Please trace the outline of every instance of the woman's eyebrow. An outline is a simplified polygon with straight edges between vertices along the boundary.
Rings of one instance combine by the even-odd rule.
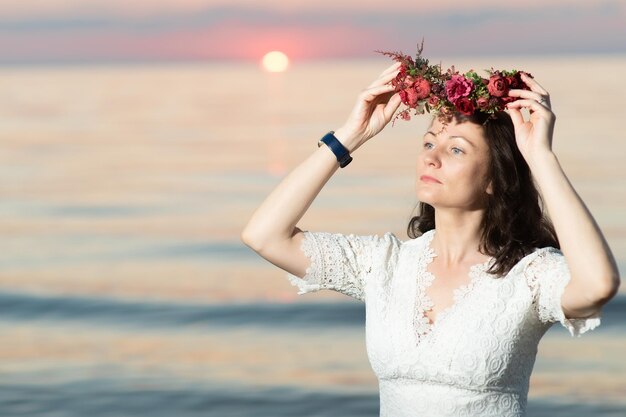
[[[455,135],[451,135],[453,136],[449,136],[449,138],[459,138],[464,140],[468,142],[471,146],[475,148],[476,147],[472,142],[465,138],[466,137]],[[436,136],[433,132],[429,131],[427,131],[425,135],[430,134],[436,137]]]

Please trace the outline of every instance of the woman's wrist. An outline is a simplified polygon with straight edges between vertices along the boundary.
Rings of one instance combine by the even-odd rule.
[[[535,155],[527,161],[527,163],[533,175],[540,175],[542,170],[550,165],[559,164],[557,156],[551,151],[542,151]]]
[[[348,149],[349,152],[351,153],[357,149],[361,144],[360,137],[352,132],[349,131],[342,127],[338,128],[340,129],[335,130],[334,135],[341,144]]]

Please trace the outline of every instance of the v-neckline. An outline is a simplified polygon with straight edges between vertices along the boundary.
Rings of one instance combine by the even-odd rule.
[[[470,266],[468,274],[469,280],[467,283],[453,289],[452,292],[452,303],[437,314],[435,320],[431,323],[429,317],[424,312],[433,310],[434,304],[432,300],[428,295],[426,290],[437,277],[428,270],[428,266],[437,255],[430,245],[436,229],[432,229],[424,234],[425,241],[424,242],[421,261],[419,263],[417,273],[417,290],[415,296],[413,326],[417,346],[420,345],[433,334],[441,325],[442,320],[445,320],[451,314],[473,289],[478,281],[483,275],[483,271],[488,268],[489,264],[494,258],[492,257],[481,263],[474,264]]]

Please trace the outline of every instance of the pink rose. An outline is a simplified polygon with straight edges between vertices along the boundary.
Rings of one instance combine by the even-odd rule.
[[[471,100],[466,97],[460,97],[455,103],[456,108],[462,113],[466,115],[471,115],[474,111],[475,110],[474,105]]]
[[[419,100],[427,98],[430,94],[431,90],[431,86],[429,82],[425,79],[422,77],[418,77],[413,84],[413,88],[415,89],[417,95],[417,99]]]
[[[428,104],[432,106],[436,106],[439,102],[440,101],[439,97],[435,95],[431,95],[428,100]]]
[[[448,100],[455,104],[457,100],[463,97],[467,97],[471,93],[473,86],[473,82],[461,75],[454,74],[456,75],[452,75],[450,79],[446,81],[446,93],[448,97]]]
[[[508,85],[506,79],[501,75],[497,74],[490,77],[489,83],[487,87],[489,92],[492,96],[499,97],[505,96],[508,92]]]

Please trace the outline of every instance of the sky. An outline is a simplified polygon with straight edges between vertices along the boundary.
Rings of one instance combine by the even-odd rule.
[[[417,43],[424,39],[425,50],[438,56],[463,55],[626,54],[626,0],[564,0],[508,2],[489,0],[464,1],[440,0],[430,2],[413,0],[396,0],[392,2],[365,0],[295,0],[290,2],[274,0],[23,0],[0,3],[0,64],[61,62],[217,60],[258,61],[267,51],[282,50],[293,60],[322,60],[381,57],[374,50],[399,51],[415,54]]]

